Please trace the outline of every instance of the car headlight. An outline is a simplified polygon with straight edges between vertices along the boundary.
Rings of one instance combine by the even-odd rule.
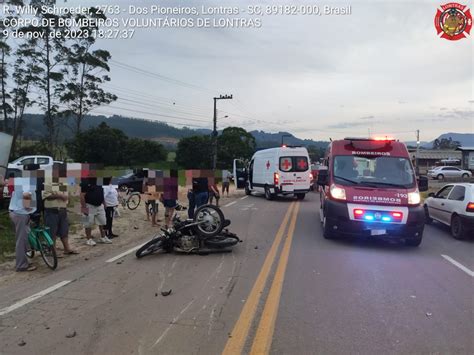
[[[331,196],[335,199],[344,200],[346,200],[346,196],[345,189],[335,186],[337,185],[332,184],[330,188],[330,192]]]
[[[421,201],[420,193],[417,189],[416,191],[408,193],[408,204],[411,205],[418,205]]]

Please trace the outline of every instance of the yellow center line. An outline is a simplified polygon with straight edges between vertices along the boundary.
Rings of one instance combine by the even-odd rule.
[[[292,202],[288,209],[282,222],[278,230],[274,241],[269,251],[259,274],[246,301],[239,317],[232,331],[231,336],[228,340],[222,354],[225,355],[231,355],[240,354],[244,346],[262,294],[278,251],[282,239],[291,214],[296,203]]]
[[[297,203],[292,216],[288,234],[283,247],[276,271],[265,305],[257,330],[252,346],[250,354],[252,355],[269,354],[270,352],[272,341],[280,300],[286,269],[288,261],[299,208],[299,203]]]

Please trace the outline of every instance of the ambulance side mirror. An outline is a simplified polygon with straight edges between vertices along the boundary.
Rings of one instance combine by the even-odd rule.
[[[420,192],[423,192],[428,191],[428,178],[425,176],[419,176],[418,181],[418,188]]]
[[[318,172],[317,185],[323,186],[328,185],[328,170],[319,170]]]

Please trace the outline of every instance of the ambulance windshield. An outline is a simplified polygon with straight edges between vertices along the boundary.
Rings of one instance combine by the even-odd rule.
[[[409,160],[405,158],[381,156],[335,156],[333,167],[335,182],[342,185],[360,185],[378,187],[396,187],[406,188],[413,187],[415,183],[415,178],[412,166]]]

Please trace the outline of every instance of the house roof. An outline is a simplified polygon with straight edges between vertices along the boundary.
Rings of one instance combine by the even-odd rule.
[[[462,157],[462,152],[453,150],[420,150],[418,154],[418,158],[421,159],[437,160],[452,159],[460,160]],[[416,158],[416,152],[412,152],[412,156]]]
[[[467,147],[461,146],[457,148],[456,149],[456,150],[463,151],[474,151],[474,146],[469,146],[471,147],[465,146]]]

